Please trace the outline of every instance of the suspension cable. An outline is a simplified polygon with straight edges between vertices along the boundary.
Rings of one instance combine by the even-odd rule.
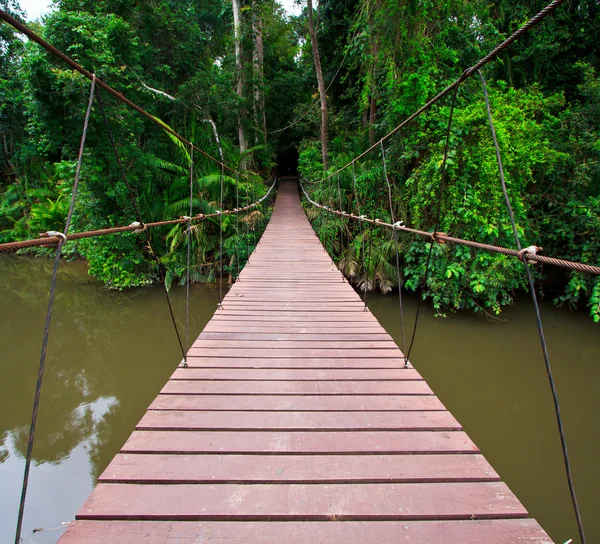
[[[191,218],[193,214],[193,197],[194,151],[193,147],[190,145],[190,158],[189,187],[190,191],[189,198],[189,211],[187,227],[187,248],[186,271],[186,336],[184,362],[183,367],[188,368],[187,353],[190,346],[189,339],[189,303],[190,299],[191,267],[191,235],[192,229]]]
[[[510,36],[474,65],[463,72],[459,78],[458,78],[430,100],[366,150],[337,170],[321,179],[322,181],[340,173],[345,170],[370,153],[404,127],[429,109],[458,86],[465,80],[476,74],[478,70],[492,61],[503,51],[540,22],[562,4],[567,0],[554,0],[517,30]]]
[[[395,229],[392,234],[392,238],[395,244],[395,251],[396,271],[398,288],[399,302],[399,310],[401,330],[402,348],[403,356],[405,353],[405,328],[402,293],[402,282],[400,268],[400,264],[398,240],[398,233]],[[392,224],[395,224],[396,222],[393,206],[392,191],[387,170],[386,158],[384,146],[384,142],[381,142],[381,151],[383,171],[387,186],[391,220]],[[404,368],[408,368],[408,359],[405,355],[404,362]]]
[[[58,239],[52,274],[41,352],[30,427],[23,479],[15,537],[15,544],[20,544],[23,518],[34,443],[45,364],[53,310],[59,264],[64,244],[67,240],[67,234],[70,227],[74,211],[83,160],[86,140],[96,87],[96,79],[93,74],[88,104],[85,117],[80,144],[77,164],[71,198],[70,204],[63,232],[55,235]]]
[[[364,223],[360,221],[361,229],[361,249],[363,265],[363,288],[364,310],[367,310],[367,276],[365,258],[365,234]],[[357,191],[356,178],[356,171],[354,163],[352,166],[352,175],[354,192],[354,196],[356,203],[359,218],[362,217],[358,195]]]
[[[171,320],[184,363],[187,363],[187,357],[173,310],[165,279],[158,254],[154,250],[150,233],[148,230],[148,224],[144,223],[136,198],[135,194],[129,182],[114,139],[112,131],[101,97],[101,93],[97,92],[98,101],[110,141],[113,149],[113,153],[121,174],[121,176],[128,190],[130,198],[133,204],[137,221],[129,227],[135,227],[134,232],[142,232],[144,233],[149,253],[155,261],[160,282],[162,283]],[[191,219],[183,218],[179,221],[187,221],[189,226]],[[23,242],[18,242],[5,245],[19,244],[23,244]],[[118,232],[123,232],[122,228],[117,227]],[[0,251],[4,250],[0,245]]]
[[[248,179],[248,176],[239,172],[222,161],[212,156],[197,146],[159,119],[151,114],[100,79],[95,78],[96,85],[106,91],[113,96],[119,101],[125,104],[176,138],[186,146],[190,146],[206,158],[224,169]],[[85,69],[64,53],[46,41],[22,23],[4,11],[0,9],[0,18],[33,41],[64,62],[76,71],[91,80],[95,77],[92,73]]]
[[[342,262],[344,261],[344,245],[343,241],[345,224],[343,218],[341,219],[340,238],[340,254]],[[338,195],[340,210],[343,209],[342,194],[341,195],[340,178],[338,173],[337,178],[337,183]],[[342,271],[342,282],[345,282],[345,277]]]
[[[235,255],[237,272],[236,281],[239,281],[240,270],[239,243],[239,213],[236,213],[236,251]],[[236,210],[240,209],[239,208],[239,178],[236,174]]]
[[[219,225],[219,268],[218,291],[218,297],[219,301],[217,309],[223,309],[223,298],[222,294],[223,274],[223,215],[222,211],[223,207],[223,196],[224,174],[224,170],[221,166],[220,187],[220,202]]]
[[[444,150],[443,159],[441,169],[441,176],[436,213],[436,220],[432,237],[435,239],[441,223],[442,209],[442,204],[445,191],[446,179],[446,171],[453,117],[459,86],[457,85],[454,89],[447,125]],[[419,296],[417,300],[417,305],[413,329],[411,339],[406,356],[406,360],[410,361],[410,356],[415,342],[423,296]],[[423,289],[426,290],[429,277],[429,271],[434,245],[432,240],[429,247],[425,268],[421,284]]]
[[[579,506],[576,496],[568,454],[566,439],[560,409],[558,395],[554,380],[547,347],[535,285],[528,260],[525,256],[522,260],[527,276],[533,303],[540,340],[548,379],[552,395],[564,462],[567,480],[581,542],[581,544],[586,544],[586,540]],[[502,158],[493,120],[486,82],[482,73],[478,70],[482,85],[489,126],[495,149],[498,164],[500,181],[517,248],[521,252],[521,244],[512,207],[506,186]]]

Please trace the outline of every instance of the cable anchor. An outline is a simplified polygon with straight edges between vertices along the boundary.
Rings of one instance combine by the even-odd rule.
[[[58,237],[62,239],[61,243],[65,243],[68,241],[67,237],[64,233],[56,231],[48,231],[46,232],[41,234],[40,236],[45,237]]]

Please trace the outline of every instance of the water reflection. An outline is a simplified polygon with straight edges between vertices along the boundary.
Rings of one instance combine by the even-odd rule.
[[[32,533],[33,528],[54,528],[71,519],[91,490],[98,476],[121,446],[179,361],[180,354],[161,290],[152,288],[120,293],[106,290],[88,276],[81,263],[62,263],[60,273],[45,371],[23,533],[25,541],[53,543],[62,534],[62,530]],[[51,264],[48,260],[2,256],[0,260],[0,423],[0,525],[8,536],[15,526],[23,467],[27,445],[33,397],[46,308]],[[193,289],[190,336],[194,339],[216,308],[216,298],[213,288],[201,286]],[[173,302],[181,322],[183,317],[183,290],[174,290]]]
[[[81,263],[62,263],[45,375],[23,533],[25,542],[54,544],[62,533],[61,523],[71,521],[102,471],[117,452],[179,361],[180,353],[161,290],[152,288],[120,293],[105,290],[87,275]],[[491,323],[472,314],[458,314],[435,320],[425,305],[412,361],[445,405],[451,410],[502,477],[554,539],[560,543],[576,535],[550,396],[530,301],[523,299],[503,315],[505,322]],[[0,256],[0,499],[0,527],[9,542],[15,526],[47,297],[51,264],[48,260]],[[597,418],[600,408],[600,337],[597,326],[582,313],[561,312],[544,303],[543,316],[566,429],[576,486],[589,542],[600,541],[600,521],[596,517],[596,506],[600,501],[600,468],[596,453],[599,440]],[[196,286],[192,291],[190,338],[195,338],[216,309],[217,297],[213,287]],[[398,341],[400,337],[396,296],[373,296],[368,301],[373,313]],[[181,323],[184,315],[184,290],[173,291],[173,304]],[[406,298],[407,324],[414,319],[414,299]],[[58,530],[31,533],[35,527]]]

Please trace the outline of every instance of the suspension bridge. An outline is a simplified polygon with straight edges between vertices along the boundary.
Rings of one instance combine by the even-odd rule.
[[[415,369],[405,364],[404,356],[334,265],[314,233],[300,205],[296,183],[282,181],[272,218],[249,263],[187,355],[187,368],[177,368],[121,450],[100,477],[97,486],[61,539],[60,543],[241,541],[246,542],[382,542],[541,543],[552,542],[504,483]]]
[[[409,361],[412,341],[405,357],[340,273],[314,233],[302,209],[296,180],[281,180],[272,218],[248,263],[224,299],[219,288],[219,306],[212,320],[187,352],[171,312],[184,359],[100,478],[96,487],[62,537],[60,543],[161,542],[236,540],[251,542],[363,542],[378,539],[385,542],[514,543],[548,543],[553,542],[496,473]],[[243,213],[260,205],[274,188],[258,200],[232,210],[223,210],[223,177],[225,170],[246,176],[211,156],[62,53],[1,9],[1,18],[92,81],[69,213],[64,232],[48,231],[39,239],[0,244],[0,252],[39,246],[57,247],[25,468],[16,537],[19,543],[59,261],[65,241],[130,232],[145,233],[153,255],[147,229],[167,225],[188,224],[188,286],[191,223],[211,218],[220,221],[221,259],[223,254],[223,215]],[[181,142],[190,152],[190,216],[144,224],[122,165],[99,95],[98,99],[114,151],[137,216],[136,223],[94,231],[69,233],[96,86],[130,107]],[[501,159],[481,68],[565,1],[555,0],[441,92],[366,151],[320,181],[321,185],[351,167],[355,184],[354,164],[380,146],[387,186],[384,142],[441,99],[454,92],[451,113],[460,83],[477,73],[481,76],[499,165],[500,178],[515,236],[516,250],[455,238],[439,231],[452,112],[449,117],[436,224],[432,232],[415,230],[395,220],[390,196],[391,224],[363,216],[356,197],[357,215],[339,210],[305,197],[312,206],[344,218],[429,238],[428,270],[433,244],[449,242],[519,258],[524,264],[532,293],[546,366],[555,404],[568,481],[582,544],[585,539],[572,481],[562,423],[529,263],[539,262],[600,276],[600,267],[538,255],[535,245],[522,249],[505,185]],[[219,166],[221,173],[221,209],[211,214],[192,215],[194,151]]]

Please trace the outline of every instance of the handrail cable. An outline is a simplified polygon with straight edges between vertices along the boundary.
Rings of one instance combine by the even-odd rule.
[[[41,351],[30,428],[19,507],[15,537],[15,544],[20,544],[23,518],[36,429],[39,406],[50,330],[53,311],[53,307],[57,281],[58,270],[62,251],[73,216],[78,189],[86,140],[96,87],[96,77],[92,75],[91,88],[82,133],[70,204],[63,232],[56,235],[58,244],[56,250],[53,268]]]
[[[326,206],[320,204],[310,198],[303,185],[301,183],[301,188],[307,200],[314,206],[326,209],[328,212],[357,221],[366,222],[386,228],[408,233],[415,234],[429,239],[434,242],[441,243],[453,243],[504,255],[521,258],[518,251],[508,248],[455,237],[439,232],[435,233],[411,228],[404,225],[387,223],[377,218],[373,219],[364,216],[360,217],[351,213],[339,210],[335,210]],[[528,260],[540,263],[577,271],[593,275],[600,276],[600,266],[596,266],[585,263],[577,262],[526,252],[525,254]]]
[[[149,229],[168,225],[181,224],[189,222],[187,217],[146,223],[136,222],[126,226],[121,226],[89,231],[84,231],[66,235],[67,241],[71,241],[126,232],[140,232],[145,229]],[[43,233],[41,238],[25,240],[0,244],[0,253],[14,251],[31,247],[46,246],[55,246],[61,241],[61,237],[56,235],[48,235],[48,233]],[[223,215],[229,215],[246,211],[259,205],[269,196],[276,184],[272,184],[267,193],[257,201],[241,208],[221,211]],[[218,217],[222,214],[216,213],[206,214],[198,214],[191,217],[191,222],[195,222]]]
[[[575,491],[569,459],[565,434],[560,409],[559,401],[549,357],[534,280],[527,257],[522,257],[522,262],[526,271],[534,308],[536,319],[545,365],[553,400],[558,429],[560,437],[562,453],[566,472],[567,481],[577,523],[581,544],[587,544],[580,511]],[[506,186],[503,166],[500,149],[494,125],[486,83],[482,72],[478,71],[481,80],[488,118],[489,126],[495,149],[499,172],[500,181],[517,248],[521,252],[521,244],[512,207]]]
[[[120,101],[130,107],[149,120],[179,140],[185,146],[192,147],[203,156],[218,165],[232,173],[240,175],[247,180],[251,181],[248,176],[229,166],[222,161],[212,156],[197,146],[159,119],[151,114],[100,79],[96,78],[96,82],[97,86],[103,89]],[[90,80],[94,77],[93,74],[84,68],[64,53],[46,41],[22,23],[6,12],[0,9],[0,18],[20,32],[55,56],[63,61],[75,70]]]
[[[474,65],[463,72],[461,76],[430,100],[366,150],[337,170],[323,178],[314,182],[321,182],[342,172],[373,151],[384,142],[426,111],[448,94],[465,80],[473,76],[481,68],[493,60],[506,48],[540,22],[562,4],[567,0],[554,0],[517,30],[510,36]]]

